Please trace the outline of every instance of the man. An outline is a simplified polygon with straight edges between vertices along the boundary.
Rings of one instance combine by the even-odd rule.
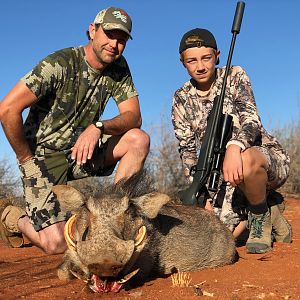
[[[89,42],[86,46],[63,49],[46,57],[13,88],[4,99],[0,107],[0,117],[4,131],[16,155],[21,170],[26,202],[26,212],[3,201],[0,206],[0,231],[2,239],[10,246],[17,247],[22,245],[24,236],[48,254],[63,253],[66,248],[63,231],[68,214],[60,209],[60,205],[51,190],[53,185],[64,184],[70,180],[92,176],[111,175],[117,162],[119,163],[115,176],[115,182],[128,177],[141,169],[149,150],[149,136],[140,129],[141,117],[137,92],[134,86],[128,65],[122,54],[131,35],[132,23],[130,16],[121,8],[111,7],[99,12],[88,30]],[[114,97],[120,114],[109,120],[99,120],[110,97]],[[22,112],[30,106],[26,122],[22,123]]]
[[[224,102],[223,112],[233,116],[233,135],[228,143],[223,164],[223,183],[214,198],[214,210],[218,212],[217,204],[223,201],[223,205],[220,218],[225,222],[233,218],[235,223],[229,225],[233,231],[237,223],[237,215],[233,213],[232,204],[232,195],[241,194],[247,197],[248,203],[249,217],[248,224],[250,233],[246,244],[247,252],[252,253],[263,253],[271,251],[272,235],[276,241],[291,242],[291,227],[282,215],[277,204],[269,208],[266,200],[268,192],[281,186],[287,180],[289,169],[289,157],[275,138],[268,134],[262,126],[258,115],[251,85],[248,76],[240,66],[230,68]],[[173,99],[172,114],[172,119],[176,137],[179,141],[179,150],[187,179],[191,181],[190,171],[197,161],[197,156],[206,128],[208,116],[213,104],[214,98],[220,93],[225,67],[221,68],[216,67],[219,61],[220,52],[214,37],[208,30],[196,28],[184,34],[179,45],[180,60],[192,78],[175,92]]]

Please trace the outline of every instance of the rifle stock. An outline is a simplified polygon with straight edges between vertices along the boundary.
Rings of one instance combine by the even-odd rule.
[[[220,95],[216,96],[214,100],[213,106],[208,119],[207,125],[199,155],[197,165],[192,170],[193,181],[189,188],[183,191],[179,192],[179,197],[184,205],[194,205],[198,204],[201,208],[205,206],[205,197],[208,193],[208,190],[215,192],[217,191],[223,159],[226,149],[226,145],[232,133],[232,116],[222,113],[227,79],[231,63],[236,36],[240,31],[240,30],[245,4],[244,2],[239,1],[236,8],[235,15],[232,27],[232,38],[223,80]],[[209,179],[208,187],[206,186],[208,181]]]

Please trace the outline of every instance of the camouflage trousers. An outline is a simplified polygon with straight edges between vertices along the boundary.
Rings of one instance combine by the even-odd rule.
[[[95,148],[92,159],[82,166],[78,166],[75,161],[71,160],[71,150],[61,151],[55,151],[40,147],[37,150],[34,157],[19,166],[21,173],[26,204],[26,212],[35,230],[38,231],[42,229],[58,222],[67,220],[71,213],[62,211],[59,203],[52,191],[52,186],[60,184],[65,184],[71,180],[79,179],[91,176],[108,176],[113,173],[115,166],[104,167],[105,154],[108,143],[108,139],[99,146]]]
[[[226,225],[229,229],[233,231],[240,221],[247,218],[246,208],[248,204],[245,196],[240,189],[230,186],[230,184],[223,181],[218,191],[212,198],[214,210],[216,214]],[[278,149],[256,146],[254,147],[264,154],[268,162],[267,171],[268,180],[266,188],[267,194],[267,202],[273,202],[272,196],[277,195],[273,191],[282,186],[288,177],[290,160],[284,151],[276,150]]]

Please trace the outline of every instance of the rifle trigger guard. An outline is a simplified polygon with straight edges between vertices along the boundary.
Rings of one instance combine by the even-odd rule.
[[[194,176],[194,174],[195,174],[197,170],[197,166],[195,165],[191,167],[190,172],[190,176]]]

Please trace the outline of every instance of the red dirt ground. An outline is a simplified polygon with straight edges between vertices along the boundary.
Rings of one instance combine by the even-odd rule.
[[[191,282],[187,288],[173,287],[171,277],[161,278],[148,282],[141,287],[127,291],[123,290],[116,294],[112,293],[106,294],[95,294],[88,291],[84,283],[76,279],[68,283],[60,281],[56,275],[56,267],[62,260],[62,255],[52,256],[46,255],[35,247],[29,247],[18,249],[12,249],[5,247],[0,241],[0,299],[120,299],[124,300],[135,299],[155,300],[166,299],[176,300],[181,299],[228,299],[232,300],[243,299],[300,299],[300,200],[288,199],[286,203],[285,215],[293,227],[293,244],[275,243],[271,253],[260,255],[246,254],[244,246],[238,248],[240,258],[238,262],[232,265],[214,269],[190,272]]]

